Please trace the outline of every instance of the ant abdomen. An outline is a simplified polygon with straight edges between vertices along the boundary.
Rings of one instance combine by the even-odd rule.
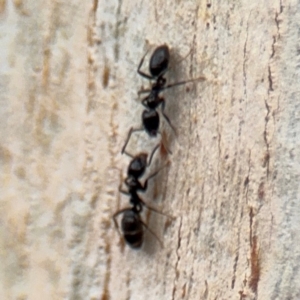
[[[159,115],[157,111],[155,110],[144,110],[142,114],[142,118],[145,130],[151,136],[156,136],[158,132],[160,120],[159,119]]]
[[[149,69],[150,72],[153,77],[157,77],[165,73],[168,67],[170,55],[169,53],[169,49],[167,45],[162,45],[158,47],[157,47],[150,58]]]
[[[124,212],[121,223],[121,226],[124,238],[127,244],[132,248],[136,249],[140,248],[143,242],[144,232],[143,224],[140,217],[139,213],[131,209]]]

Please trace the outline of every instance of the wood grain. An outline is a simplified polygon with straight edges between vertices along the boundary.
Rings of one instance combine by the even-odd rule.
[[[299,269],[300,237],[300,164],[299,86],[300,5],[295,1],[229,1],[224,3],[195,0],[181,1],[33,1],[1,1],[0,6],[0,181],[0,247],[1,251],[0,284],[1,299],[119,299],[300,299]],[[165,43],[171,48],[171,67],[167,75],[168,83],[205,76],[207,80],[192,83],[164,91],[166,111],[178,133],[176,138],[166,123],[161,124],[164,138],[173,154],[168,156],[163,149],[154,159],[150,172],[170,160],[171,164],[152,181],[144,198],[147,203],[172,216],[174,220],[146,210],[143,218],[163,242],[164,248],[148,231],[142,250],[135,251],[126,246],[115,228],[111,217],[117,210],[128,206],[128,198],[119,194],[118,189],[124,178],[129,159],[120,153],[130,127],[140,127],[143,108],[137,95],[138,90],[150,84],[136,73],[139,61],[146,51]],[[130,152],[150,151],[157,141],[144,134],[137,135],[129,143]]]

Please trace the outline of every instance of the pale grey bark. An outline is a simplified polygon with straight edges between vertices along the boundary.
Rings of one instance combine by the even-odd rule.
[[[299,188],[300,172],[300,100],[299,70],[300,60],[300,4],[295,1],[131,1],[0,1],[0,125],[0,219],[0,252],[0,299],[148,299],[300,299],[300,192]],[[148,232],[142,250],[134,251],[123,243],[112,221],[112,214],[128,205],[128,198],[119,194],[118,190],[130,159],[119,154],[130,127],[141,127],[142,106],[136,92],[149,84],[136,73],[138,63],[146,51],[164,43],[170,46],[172,59],[167,82],[174,82],[204,75],[208,79],[165,91],[166,111],[178,131],[176,138],[165,122],[161,128],[173,154],[166,157],[161,153],[155,156],[152,171],[170,160],[171,164],[154,179],[144,197],[147,203],[176,218],[172,221],[161,215],[145,211],[143,218],[163,243],[164,247]],[[150,151],[156,142],[145,134],[137,134],[129,144],[130,152]]]

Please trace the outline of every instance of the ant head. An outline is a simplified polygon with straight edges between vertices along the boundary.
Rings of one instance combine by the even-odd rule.
[[[169,49],[167,45],[161,45],[155,49],[150,59],[149,68],[150,73],[153,77],[157,77],[165,73],[166,72],[168,67],[170,54],[169,53]]]
[[[146,153],[140,153],[140,154],[134,157],[130,163],[128,168],[127,173],[129,177],[137,178],[141,177],[144,173],[147,166],[147,160],[148,154]]]

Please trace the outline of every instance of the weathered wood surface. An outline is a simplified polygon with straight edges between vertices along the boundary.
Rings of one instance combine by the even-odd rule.
[[[300,193],[299,189],[300,173],[300,113],[299,55],[300,43],[300,4],[295,1],[216,1],[43,1],[1,0],[0,5],[0,180],[0,247],[1,251],[0,282],[0,299],[149,299],[300,299]],[[164,243],[163,249],[148,232],[143,248],[137,252],[125,246],[114,227],[111,217],[117,210],[128,205],[128,198],[119,195],[118,189],[130,159],[119,154],[130,126],[139,127],[142,108],[136,91],[149,84],[136,73],[137,64],[147,49],[164,43],[170,45],[173,63],[167,79],[171,82],[205,75],[208,80],[165,91],[166,111],[177,129],[178,137],[174,137],[165,123],[163,130],[173,154],[167,158],[157,155],[152,170],[170,159],[171,165],[154,180],[144,198],[150,204],[176,217],[173,222],[161,215],[145,213],[148,225]],[[151,152],[153,141],[142,133],[128,145],[131,152],[136,153],[142,149]],[[191,50],[191,54],[178,63]]]

